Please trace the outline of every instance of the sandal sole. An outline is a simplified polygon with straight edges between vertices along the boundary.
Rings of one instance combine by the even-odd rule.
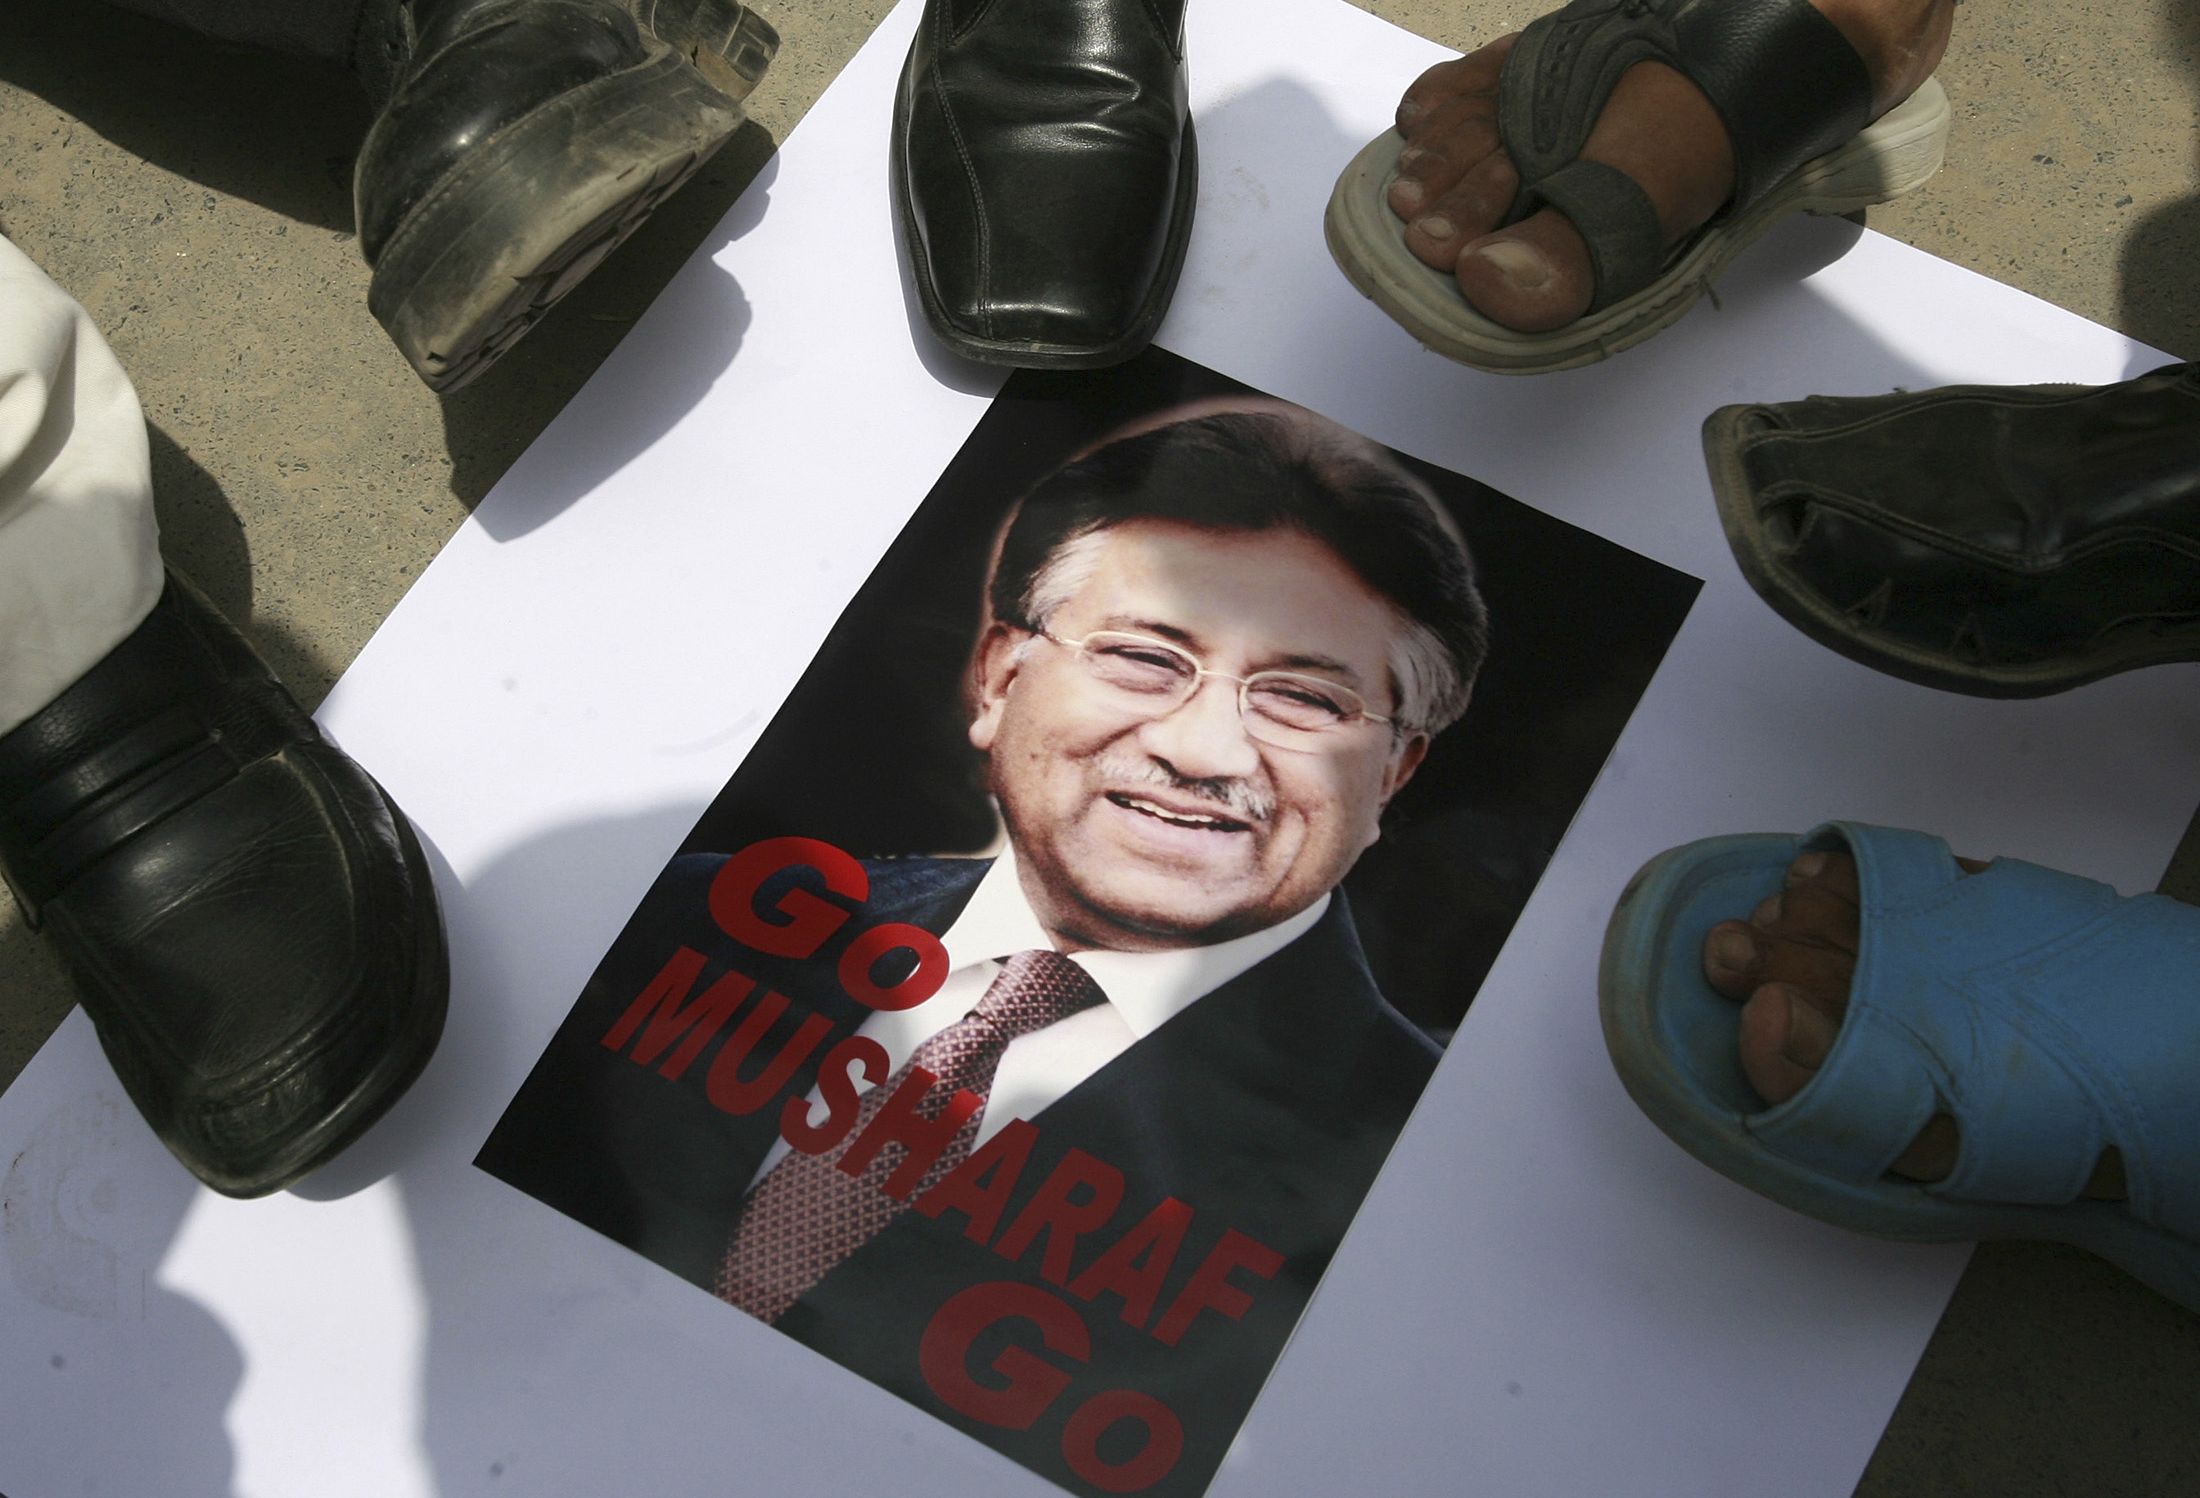
[[[1598,362],[1646,340],[1682,317],[1731,261],[1775,222],[1791,213],[1843,214],[1908,195],[1929,180],[1942,165],[1950,117],[1948,98],[1937,79],[1929,79],[1913,95],[1844,145],[1802,166],[1741,215],[1715,221],[1692,238],[1650,287],[1546,334],[1513,332],[1479,315],[1465,302],[1452,276],[1422,264],[1404,245],[1405,226],[1384,201],[1405,140],[1391,129],[1362,149],[1339,177],[1325,213],[1325,235],[1333,258],[1350,283],[1431,350],[1477,369],[1504,374],[1548,373]]]

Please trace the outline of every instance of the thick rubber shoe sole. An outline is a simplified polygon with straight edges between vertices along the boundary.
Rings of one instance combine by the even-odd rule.
[[[767,69],[781,42],[777,32],[769,23],[738,0],[626,0],[639,25],[685,57],[731,102],[744,102]]]
[[[1841,215],[1906,195],[1930,180],[1942,163],[1950,116],[1948,98],[1938,81],[1930,78],[1909,99],[1868,126],[1848,143],[1800,167],[1744,213],[1715,220],[1678,249],[1662,275],[1644,290],[1554,331],[1527,334],[1503,328],[1468,306],[1452,276],[1421,263],[1404,245],[1405,224],[1387,207],[1386,196],[1404,140],[1395,130],[1387,131],[1360,152],[1340,175],[1325,213],[1325,233],[1332,256],[1349,281],[1431,350],[1477,369],[1510,374],[1548,373],[1594,363],[1642,342],[1679,319],[1733,259],[1773,223],[1794,211]]]
[[[645,62],[553,98],[480,145],[408,213],[376,261],[368,306],[425,383],[439,392],[455,391],[487,369],[693,175],[739,127],[745,115],[728,85],[747,93],[777,47],[776,33],[744,12],[725,29],[732,56],[708,51],[691,35],[683,48],[659,41]],[[703,14],[708,6],[682,6],[681,15]]]

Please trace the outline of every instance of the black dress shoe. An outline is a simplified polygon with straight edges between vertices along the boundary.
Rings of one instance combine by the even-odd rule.
[[[1124,361],[1149,344],[1173,292],[1190,232],[1196,189],[1195,152],[1183,64],[1182,0],[929,0],[899,86],[894,121],[892,181],[918,298],[932,329],[951,350],[983,362],[1029,367],[1090,368]]]
[[[2200,659],[2200,365],[2179,365],[2110,386],[1950,387],[1910,394],[1721,408],[1706,421],[1703,438],[1723,521],[1745,577],[1784,616],[1827,646],[1897,676],[1951,690],[2000,698],[2042,695],[2135,667]]]
[[[354,200],[362,250],[374,269],[369,306],[425,382],[441,392],[456,389],[483,371],[694,173],[740,125],[744,100],[778,47],[776,32],[736,0],[371,0],[356,66],[381,109],[357,160]]]
[[[61,951],[118,1077],[156,1134],[202,1181],[231,1196],[256,1196],[284,1187],[333,1156],[386,1110],[424,1066],[442,1031],[448,962],[430,872],[404,815],[356,764],[329,744],[247,645],[190,587],[174,577],[148,620],[54,702],[0,739],[0,870],[32,923]]]

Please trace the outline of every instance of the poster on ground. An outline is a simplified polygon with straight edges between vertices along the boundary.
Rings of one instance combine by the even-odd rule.
[[[1519,912],[1697,594],[1696,579],[1158,349],[1110,372],[1013,376],[848,607],[780,712],[642,900],[479,1154],[477,1165],[697,1286],[699,1316],[750,1314],[1077,1493],[1200,1493],[1214,1473]]]

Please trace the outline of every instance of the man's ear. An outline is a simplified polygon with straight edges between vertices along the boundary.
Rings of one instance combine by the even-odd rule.
[[[1394,750],[1384,778],[1380,801],[1383,808],[1404,787],[1424,760],[1430,744],[1430,735],[1423,732],[1410,735]]]
[[[988,752],[996,739],[1009,688],[1021,665],[1025,646],[1035,637],[1030,631],[1003,622],[990,623],[980,640],[974,657],[975,695],[976,711],[968,732],[970,743],[981,752]]]

